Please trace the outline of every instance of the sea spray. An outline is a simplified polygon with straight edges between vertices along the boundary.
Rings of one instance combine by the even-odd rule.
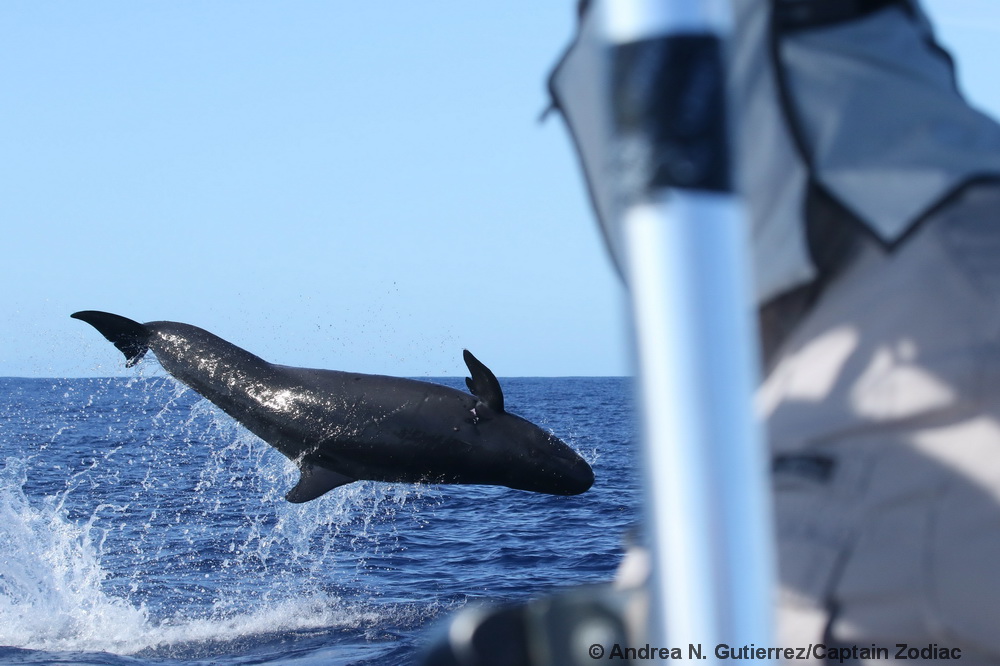
[[[102,586],[108,574],[100,565],[106,531],[95,526],[100,512],[114,509],[104,505],[81,525],[69,520],[59,497],[48,498],[38,506],[33,506],[23,492],[27,466],[20,460],[9,457],[0,473],[0,644],[35,649],[57,650],[120,649],[147,624],[146,610],[104,593]]]
[[[103,505],[81,524],[67,519],[63,497],[48,497],[39,502],[29,501],[24,492],[27,464],[9,457],[0,471],[0,645],[53,652],[98,652],[166,656],[207,656],[231,648],[235,642],[244,645],[265,642],[275,635],[309,631],[339,631],[377,625],[391,615],[395,624],[417,621],[428,609],[417,612],[413,607],[375,605],[310,591],[279,601],[234,613],[230,602],[221,601],[202,607],[202,612],[154,620],[145,608],[106,593],[103,588],[110,575],[101,562],[113,556],[105,552],[107,529],[96,526],[103,518],[121,509]]]

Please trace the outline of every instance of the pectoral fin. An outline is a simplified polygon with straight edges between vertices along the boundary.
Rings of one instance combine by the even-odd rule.
[[[331,490],[338,487],[355,481],[355,479],[326,468],[303,461],[300,465],[301,476],[299,482],[286,494],[285,499],[292,503],[302,503],[310,501],[319,497]]]

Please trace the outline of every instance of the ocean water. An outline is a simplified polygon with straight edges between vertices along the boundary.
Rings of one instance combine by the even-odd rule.
[[[593,489],[577,497],[555,497],[496,487],[356,482],[300,506],[282,500],[298,476],[291,463],[195,393],[155,372],[126,379],[0,379],[0,664],[415,664],[439,625],[469,602],[520,602],[575,585],[610,580],[622,557],[624,535],[639,519],[639,494],[630,380],[619,378],[501,378],[509,410],[553,431],[590,461],[597,477]],[[461,378],[436,381],[461,389]]]

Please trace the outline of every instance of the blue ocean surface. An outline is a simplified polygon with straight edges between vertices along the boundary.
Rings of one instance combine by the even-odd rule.
[[[301,506],[282,499],[299,475],[291,463],[199,396],[168,377],[145,372],[131,379],[0,379],[0,662],[22,664],[415,664],[443,621],[469,603],[526,601],[574,585],[610,580],[621,559],[626,532],[639,521],[640,477],[636,456],[630,380],[622,378],[501,378],[509,410],[553,431],[588,460],[596,471],[595,487],[578,497],[549,496],[499,487],[355,482]],[[462,378],[435,380],[462,389]]]

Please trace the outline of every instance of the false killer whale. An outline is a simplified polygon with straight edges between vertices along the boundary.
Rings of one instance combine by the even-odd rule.
[[[81,311],[70,315],[93,326],[125,355],[127,368],[136,364],[150,348],[166,371],[202,395],[299,466],[301,479],[285,496],[292,503],[307,502],[354,480],[501,485],[516,489],[560,495],[581,494],[590,488],[595,477],[589,464],[564,442],[524,419],[505,411],[502,390],[494,374],[466,349],[463,356],[472,377],[465,380],[471,394],[429,382],[383,376],[283,366],[270,363],[196,326],[166,321],[141,323],[103,311]]]

